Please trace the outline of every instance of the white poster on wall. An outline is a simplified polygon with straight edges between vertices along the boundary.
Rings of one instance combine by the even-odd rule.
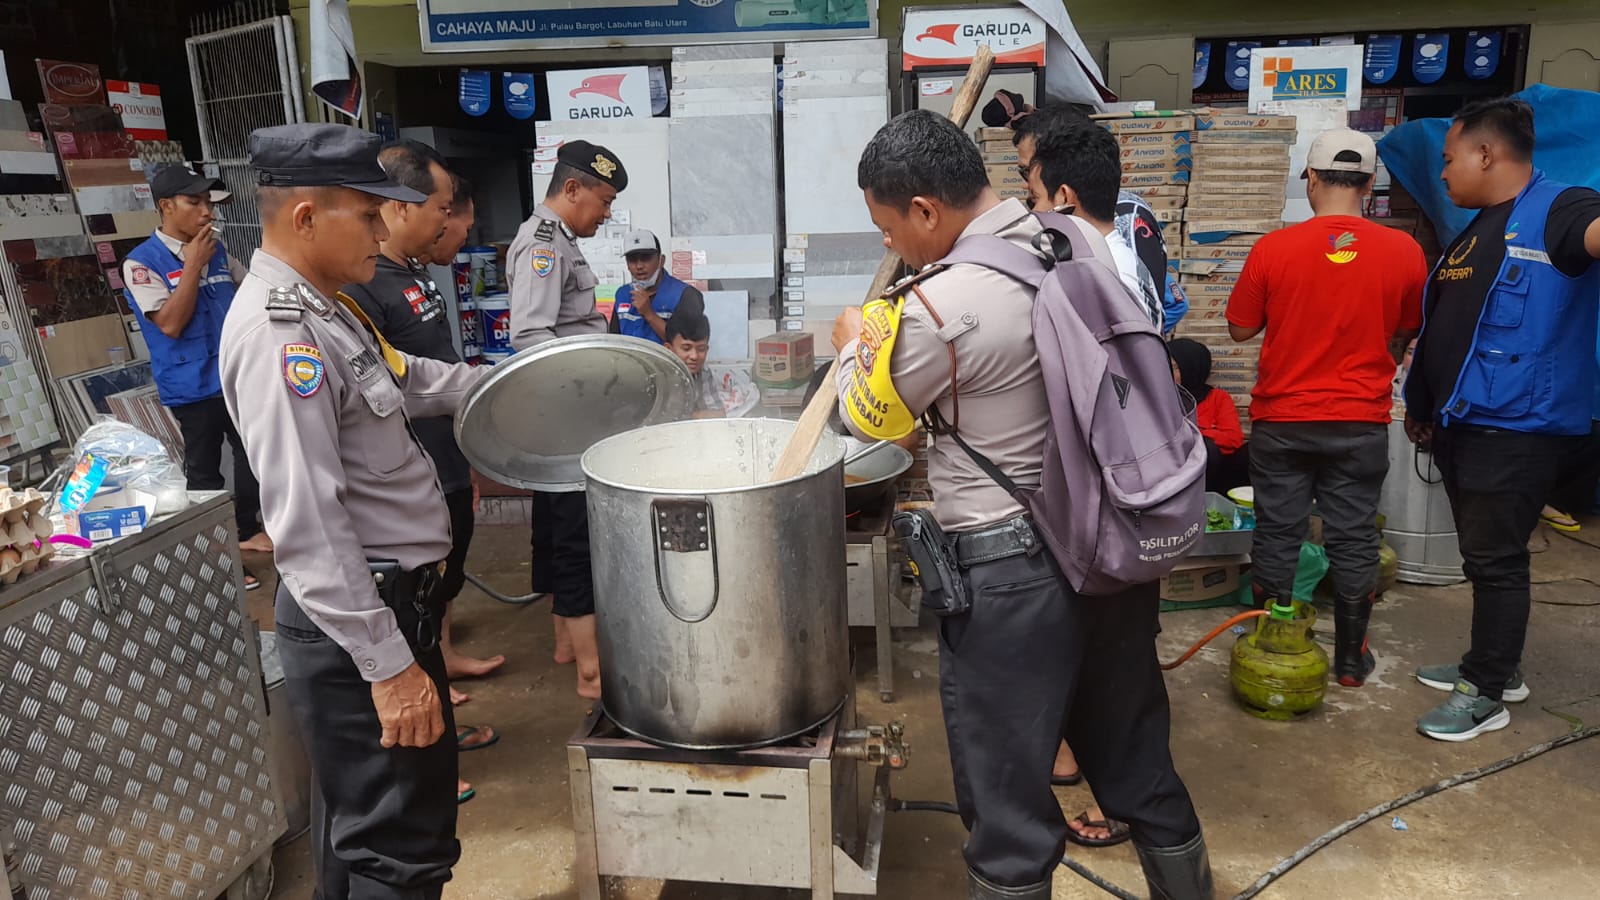
[[[650,118],[652,114],[650,75],[647,66],[553,71],[546,74],[552,122],[610,120],[633,118]]]
[[[1251,51],[1248,110],[1258,114],[1260,103],[1343,99],[1349,111],[1360,109],[1364,47],[1353,45],[1306,47],[1258,47]]]

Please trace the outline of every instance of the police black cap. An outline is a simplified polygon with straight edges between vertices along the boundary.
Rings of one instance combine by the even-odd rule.
[[[259,129],[251,133],[247,144],[250,163],[257,173],[257,184],[267,187],[305,187],[340,186],[389,199],[412,203],[422,203],[428,198],[419,192],[394,182],[377,161],[382,141],[376,134],[349,126],[336,124],[290,124]]]
[[[575,140],[563,144],[557,154],[558,162],[568,165],[596,178],[621,192],[628,185],[628,176],[618,157],[607,148],[582,140]]]

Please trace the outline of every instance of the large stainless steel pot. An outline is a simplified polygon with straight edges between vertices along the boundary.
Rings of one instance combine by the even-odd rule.
[[[823,440],[801,477],[769,483],[770,474],[794,427],[792,422],[758,419],[688,421],[639,429],[599,441],[582,456],[590,517],[604,711],[622,728],[651,742],[694,749],[750,747],[773,743],[812,729],[838,710],[849,689],[841,440]]]

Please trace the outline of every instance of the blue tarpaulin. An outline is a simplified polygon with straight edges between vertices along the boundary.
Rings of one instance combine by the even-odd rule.
[[[1534,107],[1536,135],[1535,164],[1556,181],[1600,189],[1600,157],[1594,150],[1595,135],[1600,134],[1600,93],[1557,88],[1538,83],[1514,95]],[[1440,179],[1443,163],[1441,154],[1450,118],[1413,120],[1398,127],[1378,143],[1379,155],[1394,179],[1412,195],[1433,224],[1443,245],[1447,247],[1475,216],[1476,210],[1462,210],[1452,204]]]

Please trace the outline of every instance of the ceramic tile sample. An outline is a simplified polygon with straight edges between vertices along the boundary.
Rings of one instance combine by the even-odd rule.
[[[704,296],[706,314],[711,326],[709,360],[720,361],[746,359],[750,319],[749,310],[749,294],[743,291],[705,291]]]
[[[671,163],[673,232],[683,236],[776,234],[778,221],[776,154],[773,107],[775,74],[772,45],[750,45],[674,48],[674,81],[672,87]]]
[[[59,440],[60,435],[49,397],[31,361],[23,353],[13,358],[0,359],[0,421],[5,425],[0,430],[0,452],[10,456],[25,454]]]
[[[856,169],[862,149],[888,118],[887,73],[887,48],[884,40],[797,43],[785,44],[782,128],[784,145],[785,226],[789,233],[826,234],[875,232],[856,183]]]

